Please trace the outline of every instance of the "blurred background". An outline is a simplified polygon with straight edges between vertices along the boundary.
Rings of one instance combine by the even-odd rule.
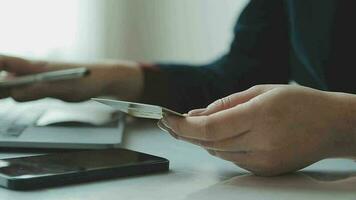
[[[182,62],[196,64],[209,62],[228,50],[233,34],[233,27],[236,20],[241,11],[249,0],[0,0],[0,54],[7,54],[39,59],[82,61],[91,61],[107,59],[125,59],[150,62],[159,61]]]

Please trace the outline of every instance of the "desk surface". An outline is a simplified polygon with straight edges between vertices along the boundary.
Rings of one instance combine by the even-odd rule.
[[[256,177],[228,162],[212,157],[205,151],[190,144],[178,141],[156,128],[155,124],[146,121],[139,123],[128,123],[123,142],[123,146],[130,149],[144,152],[164,157],[170,159],[170,172],[168,173],[101,181],[32,191],[20,192],[0,188],[0,200],[7,200],[25,200],[84,199],[88,200],[95,199],[155,199],[186,199],[197,200],[202,199],[206,200],[227,199],[308,199],[356,199],[356,162],[343,159],[331,159],[322,161],[294,174],[272,178]],[[0,154],[0,157],[9,157],[15,154]]]

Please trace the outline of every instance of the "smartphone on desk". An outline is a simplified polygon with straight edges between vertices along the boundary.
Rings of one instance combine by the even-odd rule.
[[[167,159],[126,149],[107,149],[103,150],[96,150],[78,151],[54,153],[32,156],[3,159],[0,159],[0,186],[15,190],[27,190],[53,186],[99,180],[111,178],[161,172],[169,171],[169,162]]]

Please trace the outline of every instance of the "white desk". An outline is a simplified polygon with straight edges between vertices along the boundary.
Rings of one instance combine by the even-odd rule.
[[[54,188],[23,192],[9,190],[0,188],[0,200],[46,200],[83,199],[87,200],[96,199],[123,199],[127,200],[136,199],[148,200],[167,199],[215,200],[220,199],[274,199],[321,199],[325,200],[332,199],[356,199],[356,163],[350,160],[336,159],[326,160],[315,164],[299,173],[286,176],[271,178],[266,178],[253,176],[230,163],[213,157],[203,150],[195,146],[175,140],[155,127],[153,123],[144,122],[128,124],[123,144],[127,148],[144,152],[164,157],[170,159],[170,173],[158,174],[136,177],[131,177]],[[7,157],[11,154],[0,154],[0,157]]]

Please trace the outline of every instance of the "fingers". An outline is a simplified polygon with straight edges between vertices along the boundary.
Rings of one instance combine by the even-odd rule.
[[[178,139],[194,144],[201,146],[206,149],[208,153],[214,156],[236,163],[236,164],[240,163],[244,163],[244,162],[247,158],[248,154],[252,152],[241,148],[242,145],[239,145],[235,143],[236,146],[240,146],[240,148],[241,149],[235,148],[237,147],[231,148],[229,148],[228,152],[226,148],[224,151],[222,147],[220,151],[219,148],[213,148],[212,146],[213,142],[212,144],[207,144],[210,142],[206,142],[193,139],[183,138],[178,136],[160,120],[159,120],[157,124],[159,128],[166,132],[170,133],[174,138]],[[229,140],[228,138],[227,143],[229,143],[230,139]],[[231,144],[230,147],[233,147]]]
[[[10,91],[10,96],[15,100],[20,102],[29,101],[50,97],[60,99],[66,101],[72,102],[76,102],[83,101],[88,99],[88,95],[85,94],[75,88],[78,87],[74,81],[68,81],[60,82],[55,82],[39,83],[18,87],[12,88]]]
[[[229,152],[216,151],[212,150],[207,150],[210,155],[220,158],[224,160],[232,162],[241,167],[245,165],[247,164],[245,163],[250,163],[252,159],[251,156],[252,153],[247,151]]]
[[[250,88],[250,89],[237,93],[228,96],[215,101],[211,104],[205,109],[201,109],[193,110],[188,113],[189,116],[199,116],[208,115],[224,110],[231,108],[237,105],[245,103],[257,96],[271,89],[276,87],[278,85],[259,85],[255,86]]]
[[[176,134],[176,139],[182,140],[202,147],[203,148],[207,150],[215,151],[228,152],[244,152],[248,151],[251,147],[251,146],[248,140],[248,137],[244,137],[244,135],[248,133],[247,132],[233,138],[229,138],[224,140],[218,141],[204,141],[196,139],[185,138]]]
[[[252,125],[254,111],[253,107],[246,103],[235,107],[230,109],[221,111],[208,116],[186,117],[184,118],[172,116],[168,116],[164,117],[164,121],[167,126],[174,132],[181,137],[192,139],[196,139],[204,141],[217,141],[229,138],[238,136],[245,132],[249,131]]]
[[[250,152],[246,151],[227,152],[225,152],[227,151],[214,151],[214,156],[221,158],[225,160],[231,161],[237,164],[240,163],[245,163],[245,160],[247,160],[249,156]]]
[[[228,138],[223,140],[217,141],[205,141],[197,139],[188,138],[183,136],[181,136],[172,131],[171,129],[164,125],[162,125],[162,122],[159,122],[158,125],[161,129],[171,134],[174,138],[194,144],[203,148],[207,150],[213,151],[230,152],[245,152],[247,151],[251,148],[256,148],[251,143],[248,135],[249,133],[250,132],[246,132],[236,136],[232,138]]]
[[[42,66],[40,63],[34,64],[27,60],[20,58],[9,56],[0,55],[0,72],[2,71],[9,72],[9,74],[4,78],[10,78],[12,76],[20,75],[24,75],[42,72],[44,71]],[[34,98],[29,98],[33,96],[32,93],[36,93],[36,91],[31,90],[27,89],[23,90],[22,89],[0,88],[0,98],[6,98],[12,96],[13,96],[18,100],[22,101],[29,100],[34,100]]]
[[[208,106],[206,110],[203,112],[199,114],[204,115],[208,115],[224,110],[228,109],[240,104],[247,102],[247,101],[255,96],[257,96],[248,90],[242,92],[233,94],[223,98],[217,100]]]
[[[244,132],[232,138],[228,138],[223,140],[215,141],[202,141],[198,140],[192,141],[187,141],[194,144],[199,145],[206,149],[217,151],[235,152],[246,151],[251,147],[248,135],[250,133],[248,132]],[[184,138],[181,139],[184,140]]]
[[[206,111],[206,108],[200,108],[202,109],[198,109],[192,110],[188,112],[188,116],[192,116],[190,117],[194,116],[198,116],[205,111]]]
[[[30,74],[43,72],[44,70],[43,65],[45,64],[43,63],[37,62],[39,63],[34,63],[24,59],[16,57],[0,55],[0,71],[3,70],[18,75],[26,75]]]
[[[211,152],[216,151],[245,151],[246,148],[243,147],[242,143],[245,143],[244,139],[239,139],[238,141],[240,142],[234,142],[234,138],[230,138],[222,141],[216,142],[204,141],[196,139],[187,138],[182,136],[179,136],[168,127],[164,123],[162,120],[159,120],[157,124],[159,128],[165,132],[169,133],[170,135],[176,139],[188,142],[202,147]],[[241,145],[239,144],[237,143],[241,143]]]

